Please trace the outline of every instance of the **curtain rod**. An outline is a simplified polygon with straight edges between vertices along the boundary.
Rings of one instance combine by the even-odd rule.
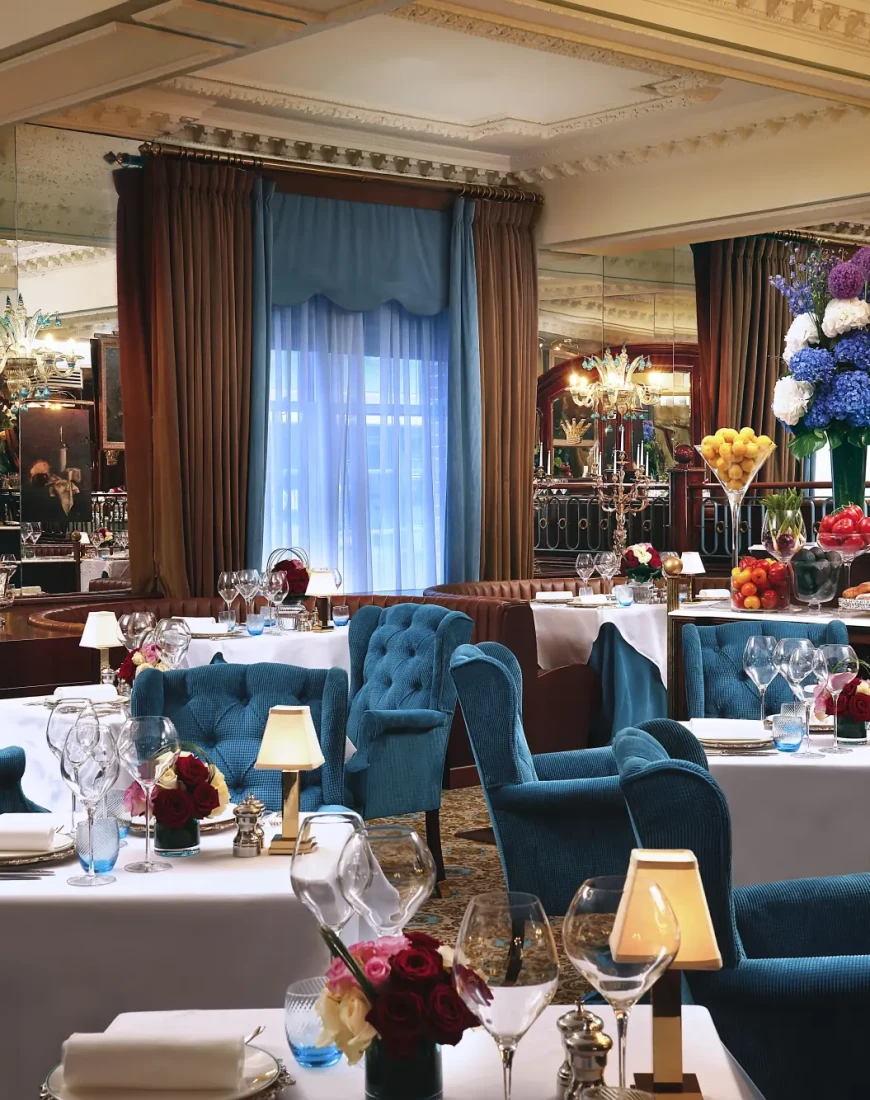
[[[834,234],[826,235],[818,235],[797,231],[792,232],[784,231],[761,234],[768,238],[785,242],[809,243],[820,245],[833,244],[858,248],[860,244],[859,240]]]
[[[512,187],[500,187],[444,180],[440,181],[391,173],[360,172],[353,169],[316,164],[296,163],[272,157],[198,149],[155,142],[145,142],[139,148],[140,153],[250,168],[268,168],[282,171],[359,181],[397,183],[433,190],[455,193],[461,197],[523,203],[542,204],[545,199],[539,193]],[[115,154],[107,154],[106,159],[115,158]],[[125,162],[134,163],[134,157]]]

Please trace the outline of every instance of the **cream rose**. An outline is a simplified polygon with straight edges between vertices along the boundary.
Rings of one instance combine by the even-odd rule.
[[[163,774],[158,781],[158,786],[168,790],[176,789],[178,786],[178,780],[174,768],[168,768]]]
[[[861,680],[858,684],[856,688],[856,694],[870,695],[870,682]]]
[[[356,1064],[362,1057],[378,1033],[366,1019],[371,1007],[367,999],[358,987],[354,987],[341,997],[337,997],[324,988],[316,1004],[316,1009],[322,1020],[322,1029],[315,1046],[324,1047],[334,1043],[348,1059],[350,1065]]]
[[[230,799],[228,787],[222,774],[219,770],[215,769],[215,773],[210,781],[211,786],[217,791],[220,800],[218,806],[209,816],[211,818],[217,817],[225,811]]]

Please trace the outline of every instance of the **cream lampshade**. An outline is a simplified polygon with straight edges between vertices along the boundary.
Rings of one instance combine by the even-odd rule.
[[[330,568],[311,569],[306,595],[315,597],[315,607],[317,615],[314,630],[320,631],[333,629],[333,624],[331,620],[331,597],[338,592],[335,573]]]
[[[722,962],[695,855],[689,850],[633,850],[631,856],[626,885],[610,938],[611,951],[615,959],[646,956],[660,944],[655,924],[648,916],[649,906],[632,905],[634,892],[654,882],[667,898],[675,914],[680,930],[680,948],[674,960],[652,989],[653,1021],[653,1074],[636,1074],[635,1081],[639,1089],[655,1094],[666,1092],[686,1097],[702,1098],[700,1087],[694,1074],[683,1074],[682,1062],[681,993],[680,970],[719,970]]]
[[[684,576],[700,575],[706,572],[699,552],[682,552],[681,559],[683,563],[683,568],[682,572]]]
[[[116,616],[111,611],[89,612],[80,641],[80,647],[99,649],[100,653],[101,680],[105,682],[111,682],[112,678],[109,660],[109,649],[115,647],[123,647],[125,642],[120,630]]]
[[[293,854],[298,833],[299,797],[299,771],[315,769],[323,765],[324,760],[309,706],[276,706],[270,710],[255,768],[263,770],[280,770],[282,774],[282,832],[273,837],[269,850],[270,854]]]

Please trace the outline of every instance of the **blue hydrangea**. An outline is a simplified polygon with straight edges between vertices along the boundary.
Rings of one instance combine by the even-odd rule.
[[[788,368],[795,379],[816,384],[828,381],[833,377],[836,369],[836,362],[830,351],[822,348],[806,347],[794,353]]]
[[[870,332],[863,330],[858,330],[850,333],[841,338],[836,345],[833,352],[836,362],[841,365],[850,364],[860,371],[870,372]]]
[[[828,382],[824,383],[818,387],[811,407],[807,413],[803,423],[809,428],[827,428],[832,421],[840,421],[852,427],[870,427],[870,377],[863,372],[854,370],[838,373]]]

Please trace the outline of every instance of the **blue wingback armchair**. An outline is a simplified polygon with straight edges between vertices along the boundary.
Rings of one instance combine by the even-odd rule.
[[[846,626],[838,620],[825,624],[805,624],[758,619],[750,621],[704,626],[687,623],[682,630],[683,669],[686,687],[686,699],[689,717],[714,717],[757,720],[759,715],[759,699],[757,691],[743,670],[743,653],[747,640],[754,635],[765,635],[777,638],[807,638],[816,646],[834,643],[849,644]],[[766,709],[777,714],[782,704],[794,701],[793,695],[782,677],[777,677],[765,693]]]
[[[618,779],[615,759],[610,747],[531,755],[522,724],[522,680],[519,664],[511,651],[498,643],[460,646],[450,664],[492,823],[508,889],[538,894],[549,914],[564,914],[577,888],[590,876],[624,873],[634,841]],[[665,753],[688,757],[704,768],[707,759],[696,739],[682,725],[662,718],[648,723],[652,736],[661,738]]]
[[[0,749],[0,813],[14,813],[49,812],[24,796],[21,784],[26,765],[26,756],[23,748],[14,745]]]
[[[308,669],[276,663],[237,664],[223,663],[163,673],[148,668],[135,678],[131,700],[132,716],[163,715],[172,720],[182,741],[198,744],[225,775],[232,801],[238,801],[251,791],[271,810],[281,810],[281,772],[254,768],[270,708],[279,705],[309,705],[325,761],[321,768],[301,773],[300,808],[309,811],[342,803],[344,783],[344,734],[347,712],[347,677],[341,669]]]
[[[419,812],[426,813],[427,842],[437,865],[439,882],[444,878],[439,819],[442,783],[448,738],[456,703],[456,691],[449,673],[449,661],[456,647],[470,639],[473,623],[467,615],[433,604],[397,604],[383,609],[373,605],[360,607],[350,621],[349,636],[351,667],[348,736],[358,751],[347,764],[353,804],[365,819]]]
[[[712,775],[696,765],[670,760],[650,735],[629,728],[618,734],[613,744],[621,785],[638,841],[643,847],[689,849],[695,852],[725,968],[718,972],[685,971],[692,998],[709,1009],[722,1040],[768,1100],[814,1100],[819,1096],[867,1096],[865,1043],[870,1020],[870,874],[811,879],[735,888],[731,887],[731,829],[727,800]],[[825,1033],[835,1038],[835,1052],[803,1039],[817,1033],[821,1021]]]

